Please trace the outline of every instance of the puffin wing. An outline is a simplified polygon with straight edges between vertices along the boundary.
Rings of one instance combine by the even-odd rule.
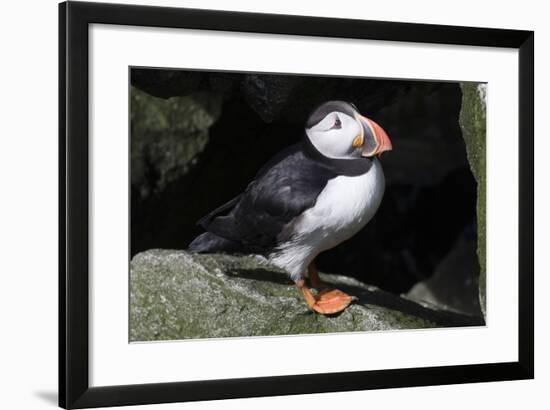
[[[214,218],[228,212],[240,201],[241,195],[238,195],[226,203],[220,206],[203,217],[197,221],[197,225],[201,226],[206,230],[209,225]]]
[[[211,218],[208,224],[202,225],[206,230],[224,238],[240,243],[251,251],[262,252],[277,246],[282,239],[281,234],[285,226],[292,220],[314,205],[318,196],[325,187],[328,181],[337,176],[335,172],[304,155],[297,145],[277,156],[262,168],[256,177],[248,186],[244,193],[230,202],[233,207],[228,215]]]

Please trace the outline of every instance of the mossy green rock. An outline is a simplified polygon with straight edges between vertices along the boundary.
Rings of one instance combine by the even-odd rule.
[[[410,329],[481,324],[471,318],[453,313],[436,310],[363,284],[351,278],[338,275],[321,274],[323,280],[357,297],[356,301],[341,314],[330,316],[324,316],[313,313],[307,307],[299,292],[285,273],[271,266],[264,260],[257,256],[197,255],[183,251],[167,250],[150,250],[136,255],[131,262],[130,295],[130,341],[141,341],[250,336],[304,334],[332,332]]]
[[[463,95],[462,102],[462,107],[460,117],[460,123],[467,150],[468,161],[477,183],[477,251],[480,267],[479,287],[480,305],[484,316],[486,312],[486,190],[486,84],[470,83],[462,83],[461,86]]]
[[[209,129],[215,121],[219,118],[221,110],[221,95],[198,92],[188,96],[165,99],[152,96],[132,86],[130,90],[131,112],[131,181],[133,186],[139,193],[141,197],[145,198],[158,191],[162,191],[168,185],[187,173],[192,165],[195,158],[206,146],[209,136]]]

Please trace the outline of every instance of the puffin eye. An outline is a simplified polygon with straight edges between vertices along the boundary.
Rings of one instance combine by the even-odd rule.
[[[330,129],[340,129],[342,124],[341,125],[341,121],[337,116],[333,125]]]

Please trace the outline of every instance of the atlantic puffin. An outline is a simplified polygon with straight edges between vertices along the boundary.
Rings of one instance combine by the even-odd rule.
[[[321,282],[314,264],[316,256],[350,238],[366,225],[379,208],[385,188],[385,179],[378,155],[393,148],[386,131],[374,121],[360,114],[352,103],[341,101],[330,101],[322,104],[312,111],[305,124],[305,133],[300,142],[289,147],[276,155],[263,166],[241,194],[211,212],[196,223],[206,231],[194,239],[189,246],[190,252],[203,253],[225,252],[230,253],[250,253],[264,255],[272,264],[285,270],[300,290],[309,308],[320,314],[333,314],[344,310],[354,300],[351,296],[337,289],[332,289]],[[304,279],[310,278],[310,285],[318,291],[313,294]]]

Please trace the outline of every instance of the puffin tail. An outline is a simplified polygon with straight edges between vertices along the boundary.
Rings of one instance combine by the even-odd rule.
[[[244,251],[239,243],[229,240],[210,232],[205,232],[194,239],[188,246],[188,250],[193,253],[240,253]]]

